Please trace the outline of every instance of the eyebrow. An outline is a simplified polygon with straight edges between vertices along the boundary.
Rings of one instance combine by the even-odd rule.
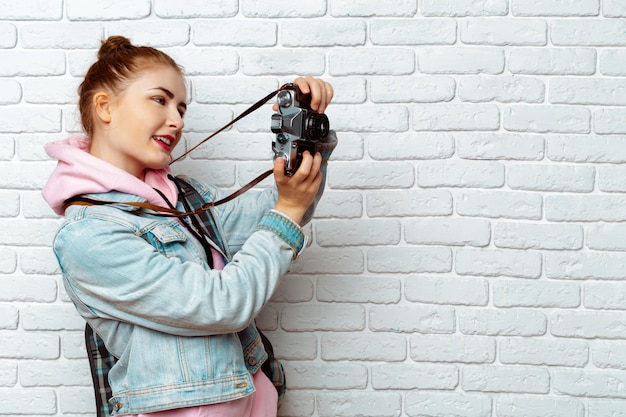
[[[164,93],[171,99],[175,98],[174,97],[174,94],[168,89],[164,87],[158,87],[152,88],[156,90],[160,90]],[[187,108],[187,106],[185,102],[181,101],[179,104],[182,108],[186,110]]]

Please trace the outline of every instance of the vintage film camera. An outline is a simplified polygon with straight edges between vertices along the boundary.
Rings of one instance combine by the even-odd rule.
[[[327,141],[329,131],[329,121],[325,114],[316,112],[310,108],[310,95],[302,93],[296,85],[288,84],[277,94],[278,112],[271,116],[271,131],[277,135],[272,144],[272,149],[274,153],[274,159],[281,157],[286,160],[285,169],[286,175],[293,175],[297,170],[302,160],[302,153],[307,150],[314,156],[318,143]]]

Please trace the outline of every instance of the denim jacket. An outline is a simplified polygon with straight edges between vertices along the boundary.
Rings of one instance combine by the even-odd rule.
[[[253,320],[269,300],[294,259],[306,245],[305,237],[299,227],[285,216],[272,210],[277,196],[275,189],[267,189],[261,192],[250,191],[230,202],[211,209],[226,247],[228,263],[222,271],[210,270],[203,247],[177,219],[146,214],[137,215],[135,207],[121,204],[94,206],[69,206],[65,220],[55,237],[53,248],[62,270],[66,291],[79,312],[104,341],[109,351],[119,359],[109,373],[114,414],[145,413],[222,402],[241,398],[254,392],[251,374],[257,371],[267,356]],[[142,201],[140,197],[114,192],[91,194],[89,198],[117,202]],[[214,201],[221,197],[216,188],[190,180],[206,201]],[[316,200],[322,196],[322,186]]]

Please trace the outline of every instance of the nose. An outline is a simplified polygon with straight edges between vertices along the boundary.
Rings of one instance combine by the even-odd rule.
[[[167,122],[168,126],[174,128],[181,131],[184,126],[184,120],[179,111],[178,108],[173,108],[175,109],[170,110],[168,116],[168,120]]]

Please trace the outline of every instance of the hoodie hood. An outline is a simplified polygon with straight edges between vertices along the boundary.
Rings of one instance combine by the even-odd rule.
[[[175,184],[167,178],[171,172],[170,168],[155,170],[147,169],[144,181],[117,167],[101,159],[89,154],[90,140],[84,136],[45,144],[45,150],[48,155],[58,161],[57,165],[48,179],[41,194],[56,214],[64,215],[64,203],[66,199],[79,195],[105,193],[113,191],[135,195],[149,202],[160,206],[167,207],[167,203],[155,189],[161,191],[174,205],[177,200],[177,190]]]

